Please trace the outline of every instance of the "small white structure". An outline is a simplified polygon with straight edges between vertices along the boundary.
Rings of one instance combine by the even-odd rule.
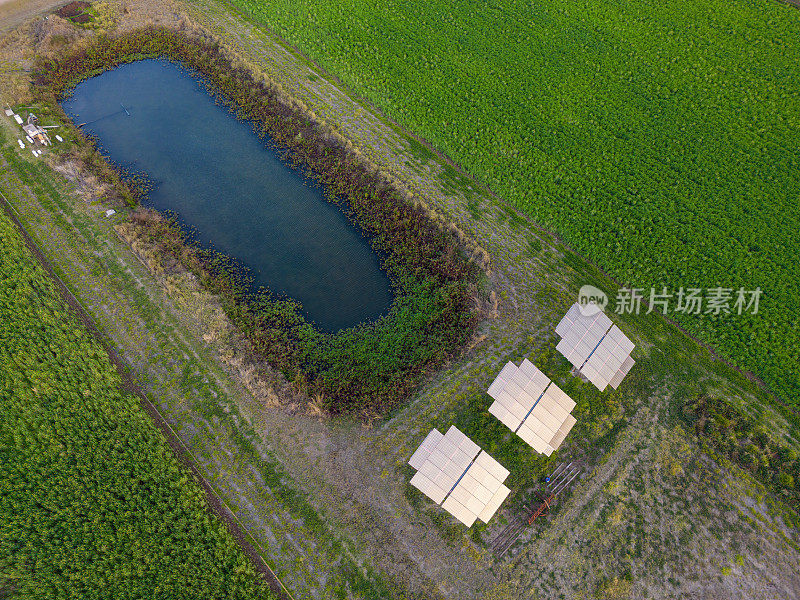
[[[26,146],[25,146],[24,142],[20,139],[18,139],[17,142],[21,149],[25,149]]]
[[[6,110],[5,108],[5,115],[8,117],[13,117],[14,113],[12,109],[11,108],[7,108]]]
[[[34,143],[32,138],[30,136],[26,135],[25,138],[29,144],[33,144]]]
[[[116,211],[113,209],[107,209],[104,214],[107,218],[112,216],[116,214]]]
[[[61,137],[60,135],[56,135],[55,137],[58,142],[62,142],[65,141]]]
[[[14,114],[13,117],[15,120],[19,125],[23,125],[23,121],[21,117],[18,115]]]
[[[490,520],[511,491],[503,483],[510,473],[453,425],[452,425],[444,436],[436,428],[432,430],[412,456],[408,462],[417,472],[409,483],[415,487],[454,516],[469,528],[478,518],[485,523]]]
[[[51,145],[49,137],[45,129],[34,123],[30,123],[23,125],[23,129],[29,138],[36,140],[43,145]]]
[[[490,386],[487,393],[495,400],[488,411],[519,436],[536,451],[549,456],[559,447],[577,421],[571,414],[576,403],[532,363],[525,358],[518,368],[512,361],[506,364]]]
[[[556,327],[556,332],[562,339],[555,348],[570,361],[576,370],[582,374],[602,392],[608,385],[616,389],[635,363],[630,355],[635,346],[608,317],[596,305],[589,305],[593,310],[588,310],[576,302]]]

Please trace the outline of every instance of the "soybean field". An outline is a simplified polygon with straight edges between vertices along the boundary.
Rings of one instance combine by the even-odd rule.
[[[46,274],[33,259],[6,215],[0,211],[0,410],[0,596],[27,598],[274,598],[224,525],[207,510],[203,490],[179,463],[135,397],[119,391],[120,378],[101,345],[94,340],[61,299]]]
[[[641,289],[646,301],[652,288],[668,296],[668,316],[736,364],[759,375],[773,391],[794,405],[800,404],[800,281],[795,264],[800,250],[800,10],[771,0],[639,1],[599,0],[590,4],[551,0],[534,3],[516,0],[436,2],[432,0],[361,2],[231,0],[235,5],[282,36],[402,126],[423,137],[485,185],[623,283]],[[689,311],[677,312],[679,289],[697,288],[703,300]],[[761,291],[757,312],[748,294],[749,308],[736,305],[738,291]],[[408,146],[424,161],[432,157],[419,143]]]

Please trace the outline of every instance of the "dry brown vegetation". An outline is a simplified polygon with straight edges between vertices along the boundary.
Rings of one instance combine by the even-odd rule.
[[[164,216],[157,211],[138,206],[129,219],[115,225],[115,230],[159,281],[181,312],[191,316],[204,341],[215,348],[219,357],[238,377],[254,397],[269,407],[279,406],[290,413],[300,410],[316,411],[317,402],[299,393],[296,386],[291,385],[277,372],[257,356],[248,340],[234,325],[226,313],[218,296],[204,289],[194,274],[161,245],[160,241],[172,238],[154,234],[161,228],[168,226]],[[176,251],[187,250],[182,245]]]
[[[56,14],[61,17],[66,18],[74,17],[85,12],[91,5],[90,3],[82,0],[75,0],[57,10]]]

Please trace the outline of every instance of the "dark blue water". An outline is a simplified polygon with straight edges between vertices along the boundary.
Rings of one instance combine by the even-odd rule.
[[[126,169],[145,173],[155,184],[147,203],[156,209],[175,211],[184,225],[195,229],[198,241],[233,257],[252,270],[256,283],[300,301],[306,316],[324,330],[336,331],[385,314],[393,299],[389,282],[368,242],[336,206],[324,200],[321,187],[282,162],[277,154],[255,135],[251,127],[214,102],[203,85],[187,69],[164,60],[145,60],[131,63],[82,82],[61,106],[76,124],[85,123],[84,130],[96,136],[103,153]]]

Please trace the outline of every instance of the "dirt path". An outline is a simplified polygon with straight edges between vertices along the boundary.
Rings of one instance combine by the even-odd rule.
[[[72,0],[0,0],[0,34],[9,31],[39,14],[50,11],[61,6],[68,4]]]

